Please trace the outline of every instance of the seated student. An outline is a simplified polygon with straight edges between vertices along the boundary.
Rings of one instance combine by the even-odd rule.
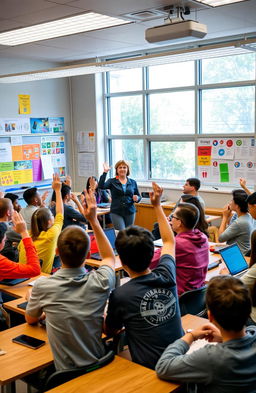
[[[114,269],[115,257],[111,246],[98,222],[96,214],[96,204],[95,197],[91,194],[86,196],[87,206],[84,214],[91,224],[97,240],[102,260],[100,269],[87,273],[83,266],[90,245],[88,236],[83,228],[76,226],[69,226],[60,234],[57,245],[57,252],[60,256],[63,267],[53,275],[36,282],[33,288],[26,311],[26,321],[30,324],[37,323],[44,313],[46,317],[46,324],[49,341],[53,353],[56,370],[61,370],[88,365],[94,363],[106,353],[101,339],[102,333],[104,309],[110,292],[115,287],[115,274]]]
[[[6,239],[5,244],[3,248],[0,253],[7,258],[15,262],[17,262],[19,258],[17,247],[17,244],[20,242],[21,238],[20,234],[14,231],[13,229],[12,222],[12,218],[14,210],[13,203],[12,205],[11,199],[7,198],[0,198],[0,222],[4,222],[6,227]]]
[[[40,274],[40,266],[38,256],[32,240],[29,236],[24,219],[16,212],[14,212],[13,217],[14,230],[21,236],[25,251],[26,255],[25,260],[26,263],[24,264],[14,262],[1,255],[0,256],[0,280],[4,279],[27,278],[36,276]],[[6,236],[6,225],[2,222],[0,222],[0,252],[4,247]]]
[[[70,225],[76,225],[84,227],[84,225],[87,221],[83,214],[83,208],[77,197],[73,194],[71,192],[71,187],[64,183],[62,183],[61,189],[61,193],[62,199],[64,206],[64,220],[62,229],[63,229]],[[75,210],[71,205],[68,205],[68,202],[72,199],[77,206],[79,211]],[[56,206],[52,206],[51,210],[54,216],[56,215]],[[56,196],[55,192],[53,192],[52,199],[52,201],[56,202]]]
[[[18,201],[19,196],[16,194],[10,193],[6,193],[4,196],[4,198],[7,198],[11,200],[13,205],[14,210],[18,212],[19,213],[21,209],[21,207]]]
[[[219,276],[211,279],[207,290],[206,299],[208,310],[208,317],[210,322],[201,327],[186,333],[183,337],[167,347],[156,365],[156,372],[160,378],[189,384],[188,392],[227,393],[233,392],[254,393],[256,385],[256,326],[251,326],[245,330],[245,323],[251,311],[251,303],[247,288],[236,278],[228,276]],[[208,345],[190,354],[186,354],[194,340],[204,338],[210,342],[217,342],[217,345]]]
[[[209,249],[207,236],[197,229],[195,229],[199,216],[199,211],[196,206],[189,203],[179,203],[175,211],[171,216],[171,225],[174,232],[176,232],[175,243],[176,267],[178,294],[180,295],[184,292],[202,287],[204,284],[209,262]]]
[[[150,196],[158,220],[163,243],[160,262],[158,266],[154,271],[150,271],[149,265],[153,255],[154,247],[152,234],[146,229],[136,226],[131,226],[119,232],[116,241],[116,248],[118,252],[124,269],[131,278],[129,282],[115,289],[110,296],[108,310],[105,324],[107,332],[113,333],[125,326],[131,356],[133,361],[149,368],[154,368],[157,361],[166,346],[181,336],[183,331],[181,324],[179,305],[177,297],[174,252],[174,236],[160,204],[160,198],[162,194],[162,190],[156,183],[152,183],[153,191]]]
[[[90,176],[87,181],[86,186],[86,190],[88,193],[90,189],[93,191],[96,199],[97,205],[101,203],[109,203],[111,202],[111,198],[107,191],[102,189],[98,189],[98,179],[94,176]],[[111,224],[111,221],[110,214],[107,214],[104,216],[105,224]],[[98,216],[98,220],[100,221],[101,225],[103,225],[103,218],[102,216]],[[83,195],[84,197],[84,190],[81,194],[81,196]]]
[[[56,214],[55,219],[51,212],[48,208],[42,208],[38,209],[33,213],[31,221],[31,236],[34,242],[39,258],[42,262],[42,272],[51,274],[54,259],[57,242],[58,237],[61,231],[63,223],[63,204],[61,196],[61,184],[60,180],[59,175],[55,174],[53,177],[52,187],[56,194]],[[23,244],[20,243],[18,248],[19,250],[19,258],[21,263],[25,263],[25,250]]]
[[[38,191],[36,187],[35,187],[27,189],[23,194],[23,197],[27,205],[26,207],[21,209],[20,213],[23,217],[26,223],[28,230],[30,230],[31,226],[31,218],[34,212],[40,207],[45,207],[45,203],[44,203],[48,195],[48,191],[44,192],[44,193],[41,198],[41,196]]]
[[[200,203],[202,212],[204,211],[205,207],[205,203],[202,197],[199,195],[198,190],[200,189],[201,183],[199,179],[197,178],[188,178],[183,186],[183,194],[178,201],[174,207],[173,209],[173,213],[179,203],[183,201],[184,202],[188,202],[188,200],[186,200],[186,196],[188,199],[190,195],[196,198]],[[159,228],[157,223],[155,223],[152,232],[153,235],[155,240],[159,239],[160,237]],[[198,208],[198,203],[193,203],[193,200],[191,203],[195,204]],[[201,230],[201,227],[197,229]]]
[[[250,236],[254,226],[253,220],[251,216],[248,212],[247,194],[244,190],[238,189],[240,190],[233,190],[232,193],[233,197],[230,203],[224,207],[223,212],[223,216],[221,224],[219,228],[219,242],[226,242],[229,244],[237,243],[241,250],[244,255],[250,250]],[[228,225],[232,215],[232,211],[236,212],[238,218],[234,220]]]

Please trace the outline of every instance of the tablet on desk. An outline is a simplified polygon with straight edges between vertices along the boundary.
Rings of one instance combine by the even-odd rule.
[[[26,310],[26,309],[28,302],[28,301],[21,303],[16,306],[21,309]]]
[[[29,280],[29,278],[18,278],[16,279],[5,279],[0,281],[0,285],[1,284],[9,286],[13,286],[15,285],[23,282]]]

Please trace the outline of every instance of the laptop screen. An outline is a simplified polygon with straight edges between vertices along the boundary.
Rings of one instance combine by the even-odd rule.
[[[237,274],[247,269],[248,269],[248,265],[240,249],[237,244],[233,244],[220,250],[219,251],[229,271],[232,276]]]
[[[105,234],[107,237],[113,249],[115,249],[115,242],[116,238],[115,229],[113,228],[106,228],[108,229],[104,229]]]

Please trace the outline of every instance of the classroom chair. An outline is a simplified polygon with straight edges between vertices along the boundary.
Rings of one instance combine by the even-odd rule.
[[[108,364],[113,360],[115,356],[114,351],[111,350],[103,357],[93,364],[77,368],[67,369],[69,370],[58,371],[54,372],[47,380],[44,387],[41,391],[42,393],[54,388],[55,387],[68,381],[85,374],[95,370],[103,367]]]
[[[205,294],[206,292],[207,286],[203,286],[203,287],[185,292],[179,297],[179,304],[180,308],[181,316],[188,314],[196,315],[202,317],[207,317],[205,298]]]

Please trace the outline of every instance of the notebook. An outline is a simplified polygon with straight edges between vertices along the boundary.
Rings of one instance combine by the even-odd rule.
[[[108,239],[112,247],[115,254],[115,255],[119,255],[118,254],[115,248],[115,244],[116,236],[115,229],[113,228],[107,228],[103,230]],[[102,260],[102,259],[99,253],[94,253],[92,254],[91,254],[90,258],[98,260]]]
[[[221,249],[220,248],[219,252],[227,267],[227,268],[232,276],[239,277],[243,275],[248,269],[248,265],[240,249],[236,243]]]

